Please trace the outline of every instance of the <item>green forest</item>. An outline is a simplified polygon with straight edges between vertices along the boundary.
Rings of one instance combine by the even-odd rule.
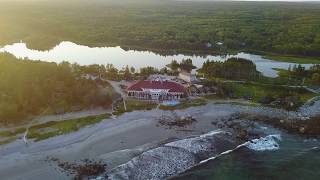
[[[59,64],[37,61],[23,60],[19,60],[11,55],[4,53],[0,53],[0,124],[5,124],[27,120],[37,115],[56,114],[72,111],[76,111],[93,107],[109,107],[112,102],[113,90],[107,83],[83,78],[83,74],[90,72],[91,67],[80,66],[76,64],[71,64],[64,62]]]
[[[241,51],[256,52],[254,53],[304,57],[308,56],[317,59],[320,54],[320,3],[259,2],[212,2],[178,1],[164,0],[166,1],[142,0],[132,1],[96,0],[90,1],[78,0],[77,3],[72,3],[76,0],[65,1],[60,0],[54,1],[18,1],[0,1],[0,46],[16,42],[23,41],[27,43],[29,47],[37,49],[50,49],[62,41],[70,41],[80,44],[91,46],[120,46],[126,49],[146,49],[164,53],[190,52],[209,53],[219,53]]]
[[[261,73],[257,71],[256,66],[252,61],[246,59],[238,58],[230,58],[224,62],[214,61],[209,61],[209,60],[205,62],[204,63],[201,69],[199,69],[199,72],[204,75],[204,76],[209,78],[213,77],[226,79],[239,80],[256,80],[261,78]]]

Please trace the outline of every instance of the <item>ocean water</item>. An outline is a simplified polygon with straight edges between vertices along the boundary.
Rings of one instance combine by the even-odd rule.
[[[109,179],[162,179],[172,176],[168,179],[183,180],[195,180],[228,179],[232,180],[237,179],[243,180],[250,179],[318,179],[320,172],[320,141],[317,139],[308,139],[295,135],[291,135],[277,129],[271,127],[259,126],[259,128],[264,129],[266,135],[241,144],[236,147],[228,143],[227,132],[216,130],[202,135],[171,142],[157,148],[149,150],[134,158],[128,162],[117,167],[106,174]]]
[[[307,139],[293,135],[289,135],[282,132],[281,137],[277,136],[261,138],[259,143],[256,142],[257,146],[249,145],[241,147],[229,153],[226,153],[212,160],[206,162],[194,167],[183,173],[171,179],[180,180],[204,180],[219,179],[236,180],[259,179],[266,179],[303,180],[313,180],[320,179],[320,143],[319,139]],[[263,146],[261,145],[265,142]]]

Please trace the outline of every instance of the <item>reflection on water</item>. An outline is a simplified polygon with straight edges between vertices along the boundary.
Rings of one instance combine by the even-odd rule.
[[[28,49],[25,43],[16,43],[11,45],[7,45],[0,49],[0,52],[7,52],[12,54],[19,58],[27,58],[32,60],[53,61],[58,63],[62,61],[68,61],[71,63],[77,63],[82,65],[95,64],[105,64],[110,63],[114,65],[118,68],[121,68],[127,65],[135,67],[137,69],[147,66],[152,66],[161,68],[172,61],[173,59],[180,61],[183,59],[190,58],[197,67],[201,67],[204,61],[208,60],[223,61],[231,57],[239,57],[252,60],[256,65],[258,70],[267,76],[273,77],[277,76],[277,72],[271,68],[280,68],[287,69],[290,65],[294,65],[294,63],[278,62],[264,58],[260,56],[246,53],[239,53],[235,55],[217,56],[207,55],[209,56],[185,55],[181,54],[164,56],[148,51],[144,51],[124,50],[120,47],[96,47],[92,48],[87,46],[78,45],[71,42],[62,42],[58,45],[49,51],[41,51]],[[303,65],[308,68],[312,65]]]

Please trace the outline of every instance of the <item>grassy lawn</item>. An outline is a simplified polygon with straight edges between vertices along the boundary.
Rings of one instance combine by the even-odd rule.
[[[126,111],[124,108],[123,103],[121,103],[119,108],[118,109],[114,114],[116,115],[120,115],[126,112],[131,112],[137,110],[149,110],[153,109],[157,107],[157,103],[154,102],[144,101],[137,100],[131,99],[127,100],[126,101]]]
[[[143,101],[131,99],[126,101],[127,109],[126,111],[121,103],[121,105],[117,111],[117,112],[113,113],[116,115],[120,115],[126,112],[131,112],[137,110],[149,110],[154,109],[156,108],[158,104],[154,102]],[[199,106],[207,104],[207,102],[205,99],[201,98],[196,98],[198,99],[186,100],[182,100],[181,103],[175,106],[167,106],[161,105],[160,104],[159,109],[164,110],[169,110],[184,109],[195,106]]]
[[[302,57],[296,56],[280,55],[276,55],[270,54],[272,55],[268,55],[262,56],[265,58],[277,61],[287,62],[291,63],[306,64],[319,64],[320,62],[320,58],[316,57]]]
[[[42,124],[31,126],[29,130],[28,137],[29,139],[33,139],[34,141],[38,141],[46,139],[60,135],[70,133],[78,130],[84,127],[100,122],[105,119],[110,118],[111,114],[103,114],[101,115],[84,117],[82,118],[72,119],[60,121],[52,121]],[[2,141],[0,141],[0,145],[9,143],[17,139],[19,134],[21,137],[24,132],[25,132],[26,128],[19,128],[14,130],[8,131],[4,131],[0,132],[0,137],[2,137],[6,139]]]
[[[17,139],[17,137],[11,137],[9,138],[5,139],[7,140],[0,141],[0,145],[2,145],[10,143]]]
[[[218,104],[228,104],[235,105],[244,106],[257,107],[261,107],[262,105],[258,103],[252,102],[244,102],[230,101],[231,102],[225,101],[218,101],[213,103]]]
[[[14,129],[11,131],[1,131],[0,133],[0,137],[11,137],[15,136],[19,134],[21,134],[25,132],[26,128],[16,128],[18,129]]]
[[[277,97],[288,93],[289,91],[292,94],[299,96],[301,101],[303,103],[315,96],[317,95],[301,88],[290,88],[278,86],[266,85],[257,84],[243,83],[232,83],[232,87],[234,92],[237,97],[243,97],[248,96],[252,97],[253,102],[257,102],[262,98],[268,95],[273,95],[271,96]]]
[[[25,132],[26,128],[16,128],[18,129],[14,129],[9,131],[1,131],[0,134],[0,138],[4,139],[2,140],[0,140],[0,145],[8,144],[8,143],[12,142],[17,139],[19,134],[23,134]]]
[[[100,122],[105,119],[110,118],[111,114],[101,114],[103,115],[92,116],[81,118],[69,120],[59,121],[51,121],[43,124],[37,125],[31,127],[28,134],[28,138],[33,139],[36,141],[47,139],[51,137],[58,136],[58,135],[70,133],[78,130],[89,125],[94,124]]]
[[[289,75],[289,74],[288,70],[277,68],[271,68],[276,71],[277,71],[279,76],[282,77],[286,77],[286,79]]]
[[[181,101],[181,103],[175,106],[167,106],[161,105],[159,108],[159,109],[164,110],[170,110],[185,109],[190,107],[206,105],[207,103],[208,102],[204,99],[202,98],[198,98],[196,99]]]

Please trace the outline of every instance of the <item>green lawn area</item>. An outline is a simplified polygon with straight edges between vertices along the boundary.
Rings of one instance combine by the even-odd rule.
[[[10,143],[17,139],[16,137],[11,137],[9,138],[5,139],[7,140],[0,141],[0,145],[2,145]]]
[[[286,79],[289,75],[289,74],[288,70],[277,68],[271,68],[276,71],[277,71],[279,76],[282,77],[286,77]]]
[[[0,133],[0,137],[10,137],[15,136],[19,134],[21,134],[25,132],[26,128],[16,128],[18,129],[14,129],[11,131],[1,131]]]
[[[46,139],[60,135],[70,133],[76,131],[77,131],[82,128],[102,121],[102,120],[110,118],[111,114],[103,114],[101,115],[84,117],[82,118],[72,119],[60,121],[52,121],[45,123],[37,125],[31,126],[29,130],[28,137],[29,139],[33,139],[34,141],[38,141]],[[0,133],[0,137],[5,138],[5,140],[1,141],[0,140],[0,145],[9,143],[17,139],[20,134],[21,138],[24,132],[25,132],[26,128],[20,128],[9,131],[1,131]]]
[[[127,109],[126,111],[121,103],[121,105],[117,112],[113,113],[116,115],[120,115],[126,112],[131,112],[137,110],[149,110],[154,109],[156,108],[158,104],[154,102],[143,101],[132,99],[126,101]],[[175,106],[167,106],[161,105],[160,104],[159,109],[164,110],[172,110],[189,108],[189,107],[205,105],[208,102],[203,98],[196,98],[198,99],[186,100],[181,100],[181,103]]]
[[[306,64],[319,64],[320,62],[320,58],[316,57],[302,57],[296,56],[280,55],[275,55],[271,54],[273,55],[268,55],[262,56],[265,58],[277,61],[287,62],[291,63]]]
[[[146,101],[142,101],[133,99],[128,99],[130,100],[126,100],[126,109],[125,111],[123,103],[121,103],[119,108],[118,109],[114,114],[116,115],[120,115],[126,112],[131,112],[137,110],[149,110],[153,109],[157,107],[157,103],[153,102]]]
[[[102,120],[110,118],[111,114],[101,114],[103,115],[92,116],[81,118],[69,120],[59,121],[51,121],[47,123],[42,124],[33,126],[30,129],[28,134],[28,138],[33,139],[36,141],[47,139],[51,137],[57,136],[63,134],[71,133],[72,132],[77,131],[82,128],[102,121]]]
[[[247,96],[252,97],[253,102],[257,102],[262,98],[268,95],[271,95],[275,97],[278,97],[282,95],[290,93],[300,97],[300,99],[303,103],[315,96],[318,95],[313,93],[312,93],[302,88],[290,88],[284,87],[261,84],[241,83],[232,83],[232,88],[234,92],[237,97],[243,97]]]
[[[0,138],[4,139],[2,140],[0,140],[0,145],[7,144],[17,139],[17,137],[19,134],[23,134],[25,132],[26,128],[16,128],[18,129],[14,129],[10,131],[0,131]]]
[[[225,101],[218,101],[213,103],[218,104],[228,104],[235,105],[244,106],[257,107],[261,107],[262,105],[258,103],[252,102],[247,102],[249,103],[244,102],[230,101],[231,102]]]

